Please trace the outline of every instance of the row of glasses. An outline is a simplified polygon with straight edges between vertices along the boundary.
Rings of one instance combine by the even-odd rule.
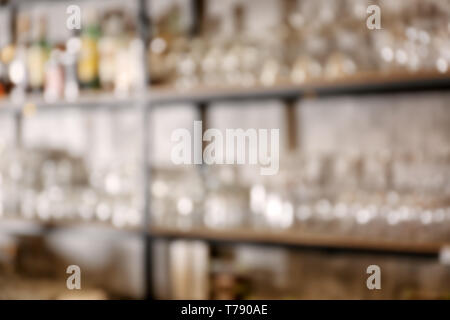
[[[249,184],[241,180],[242,175],[239,166],[214,166],[200,169],[186,168],[181,170],[165,169],[156,169],[152,183],[152,212],[155,225],[183,229],[202,228],[228,230],[242,229],[267,230],[305,234],[317,234],[379,239],[400,240],[416,242],[450,241],[450,154],[442,154],[425,156],[419,152],[397,153],[384,151],[373,154],[334,154],[310,155],[296,154],[287,158],[278,174]]]
[[[244,187],[240,187],[236,182],[237,167],[225,166],[221,168],[184,168],[180,169],[166,168],[154,168],[151,186],[151,203],[152,221],[154,225],[167,228],[189,229],[203,227],[214,229],[228,229],[239,228],[247,225],[248,207],[248,190]]]
[[[419,241],[448,241],[450,233],[450,211],[449,162],[448,155],[428,158],[429,160],[402,155],[388,156],[384,154],[380,156],[367,155],[357,156],[327,155],[321,156],[295,157],[292,163],[296,166],[286,169],[285,177],[280,173],[278,183],[272,179],[266,184],[256,184],[251,187],[250,198],[252,213],[264,221],[263,226],[273,229],[297,230],[308,233],[333,234],[367,237],[379,237]]]
[[[156,67],[171,75],[166,79],[179,88],[187,88],[199,86],[245,86],[262,85],[269,86],[281,83],[303,83],[311,80],[322,79],[333,80],[354,75],[360,73],[378,71],[385,72],[433,70],[446,73],[450,62],[450,51],[448,41],[450,36],[448,3],[430,0],[423,1],[397,1],[395,5],[387,1],[379,2],[382,18],[382,29],[373,31],[366,27],[367,9],[371,2],[364,0],[353,0],[343,1],[337,5],[332,1],[320,1],[306,0],[284,13],[279,25],[255,34],[236,27],[231,37],[218,32],[191,39],[179,37],[170,44],[163,37],[155,37],[150,44],[150,53]]]
[[[100,169],[88,170],[83,160],[62,151],[56,150],[11,148],[3,151],[0,163],[0,217],[13,218],[35,219],[47,222],[71,222],[78,221],[107,223],[115,227],[122,228],[128,227],[133,228],[138,227],[142,222],[142,202],[139,196],[138,185],[133,178],[133,168],[128,165],[116,166]]]
[[[200,177],[195,170],[188,168],[181,169],[165,168],[153,169],[150,192],[151,202],[152,224],[160,227],[171,228],[188,229],[200,225],[202,216],[201,206],[203,202],[204,187]]]

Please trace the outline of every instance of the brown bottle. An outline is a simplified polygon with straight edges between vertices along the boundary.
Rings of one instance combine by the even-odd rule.
[[[0,60],[0,98],[1,98],[6,95],[6,65]]]

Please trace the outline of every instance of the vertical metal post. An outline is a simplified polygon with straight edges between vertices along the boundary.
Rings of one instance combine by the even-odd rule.
[[[191,23],[190,34],[192,37],[200,35],[202,32],[206,7],[205,6],[205,0],[190,0],[190,5]],[[203,132],[208,128],[207,117],[207,112],[208,106],[206,102],[198,102],[196,105],[198,117],[198,120],[202,121],[203,126]]]
[[[17,43],[17,29],[16,31],[17,24],[18,6],[17,1],[10,0],[12,1],[7,2],[7,8],[9,16],[9,27],[10,37],[9,41],[13,43]],[[22,140],[23,126],[23,115],[21,110],[16,110],[18,111],[14,111],[14,121],[15,137],[15,141],[16,147],[21,148],[23,139]]]
[[[205,0],[190,0],[190,8],[191,20],[190,35],[192,36],[196,36],[200,35],[203,31],[204,25],[204,19],[206,12]]]
[[[150,234],[151,220],[151,207],[150,203],[151,199],[150,189],[151,181],[151,169],[150,152],[151,138],[148,130],[148,124],[150,120],[150,111],[146,104],[143,104],[142,109],[142,151],[143,181],[144,212],[143,227],[144,249],[144,261],[145,293],[145,299],[154,299],[153,284],[153,267],[152,263],[153,245],[152,238]]]
[[[201,102],[196,104],[197,112],[197,116],[198,120],[202,121],[202,138],[204,133],[210,126],[209,113],[208,111],[209,107],[209,103],[205,102]],[[206,166],[202,160],[202,164],[197,166],[201,178],[204,182],[207,187],[208,184],[207,178],[208,173],[207,168],[207,164]],[[204,242],[205,246],[208,251],[208,259],[211,260],[211,251],[212,253],[217,246],[212,243]],[[203,157],[203,153],[207,144],[202,144],[202,159]],[[209,292],[208,295],[209,298]]]
[[[196,120],[202,122],[202,133],[201,131],[202,138],[204,133],[209,127],[208,110],[208,104],[204,102],[201,102],[196,104]],[[207,172],[206,167],[202,161],[202,164],[196,166],[200,175],[200,177],[204,180],[202,181],[206,181],[207,176],[206,178]],[[202,144],[202,156],[203,158],[203,153],[205,148],[207,144]]]
[[[17,20],[18,6],[16,2],[17,1],[11,1],[7,4],[10,17],[9,24],[10,33],[10,37],[9,41],[12,43],[17,43],[17,29],[16,31],[17,24]]]
[[[23,117],[22,112],[18,111],[14,113],[14,117],[15,133],[15,141],[16,147],[21,148],[23,139],[22,140],[23,124]]]
[[[151,221],[150,204],[150,196],[151,164],[150,153],[151,139],[148,131],[148,127],[150,119],[151,109],[150,111],[151,103],[146,99],[147,87],[150,77],[147,61],[144,50],[142,65],[145,75],[143,80],[142,91],[139,93],[138,106],[141,116],[142,164],[142,172],[143,212],[143,228],[142,233],[144,244],[144,275],[145,299],[154,299],[153,284],[152,251],[152,239],[149,234]],[[147,5],[147,0],[138,0],[137,27],[140,38],[146,47],[150,39],[150,20],[148,16]]]
[[[203,137],[203,133],[207,130],[209,126],[208,111],[208,104],[203,102],[196,104],[197,112],[197,120],[202,121],[202,135]],[[203,145],[203,150],[205,147],[205,145]]]
[[[298,146],[298,123],[297,119],[296,100],[292,99],[288,99],[290,100],[285,100],[285,118],[287,130],[288,144],[288,151],[295,151]]]

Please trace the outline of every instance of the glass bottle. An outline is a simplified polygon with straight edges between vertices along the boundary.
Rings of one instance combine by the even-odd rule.
[[[204,206],[203,224],[208,228],[215,229],[237,229],[245,227],[249,224],[247,212],[249,211],[248,205],[249,203],[248,190],[239,183],[238,178],[238,172],[237,167],[231,167],[226,166],[218,168],[212,168],[211,173],[206,182],[207,191]]]
[[[46,39],[46,26],[47,22],[45,16],[39,17],[37,28],[33,29],[34,33],[32,43],[27,52],[27,66],[29,78],[28,77],[28,82],[30,90],[39,92],[43,90],[45,77],[45,65],[49,57],[50,47]]]
[[[66,41],[66,49],[63,53],[62,60],[64,68],[64,98],[69,101],[75,101],[79,94],[79,86],[77,78],[77,58],[79,55],[81,47],[81,41],[79,36],[76,30],[74,30],[74,34]]]
[[[143,41],[137,36],[134,24],[129,17],[124,17],[124,26],[118,38],[116,55],[115,59],[116,67],[114,82],[114,86],[115,94],[119,96],[125,96],[131,93],[132,89],[143,89],[145,76],[142,65],[145,58]]]
[[[124,37],[126,47],[122,50],[126,50],[129,58],[127,72],[129,81],[128,85],[131,90],[139,91],[145,89],[146,83],[146,71],[143,65],[145,61],[146,57],[145,45],[143,40],[139,36],[137,33],[137,29],[135,24],[130,16],[126,16],[125,31],[126,29],[125,39]]]
[[[99,55],[99,78],[102,89],[108,90],[112,90],[114,86],[114,80],[116,76],[116,57],[119,51],[120,41],[119,37],[122,35],[124,27],[123,24],[123,18],[120,11],[110,11],[105,14],[105,17],[102,22],[102,36],[99,41],[98,45]]]
[[[164,84],[170,81],[176,70],[177,64],[182,58],[181,52],[184,51],[185,43],[188,40],[183,37],[183,32],[181,26],[181,14],[179,5],[174,4],[168,9],[167,13],[160,17],[156,22],[152,30],[152,38],[148,45],[148,54],[147,55],[150,78],[151,83],[158,84]]]
[[[20,13],[16,21],[16,32],[15,38],[17,45],[11,48],[12,54],[14,57],[8,67],[8,75],[12,85],[11,98],[14,101],[19,101],[23,100],[26,92],[28,75],[27,72],[27,48],[29,41],[30,20],[28,15],[24,13]]]
[[[9,67],[11,63],[14,58],[15,51],[15,47],[13,43],[10,43],[3,47],[0,52],[0,69],[2,69],[0,72],[0,84],[3,88],[4,95],[9,94],[11,90],[12,85],[11,80],[8,73]]]
[[[45,100],[52,102],[62,98],[64,93],[64,70],[62,62],[62,51],[60,48],[56,48],[51,51],[50,58],[46,65],[45,70],[45,87],[44,96]]]
[[[82,87],[91,89],[98,88],[99,84],[99,62],[98,43],[101,33],[100,27],[98,21],[96,12],[92,9],[86,12],[86,22],[81,35],[81,45],[78,63],[78,78]]]

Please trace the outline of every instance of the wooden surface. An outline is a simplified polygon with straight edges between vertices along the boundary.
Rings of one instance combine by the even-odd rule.
[[[410,254],[438,254],[443,247],[449,247],[450,243],[428,242],[420,243],[416,242],[378,239],[369,239],[356,236],[343,236],[320,234],[309,234],[292,231],[251,230],[245,229],[222,230],[199,228],[184,230],[156,227],[150,229],[148,233],[150,237],[166,239],[200,240],[214,242],[228,242],[232,243],[306,247],[330,249],[344,249],[370,251],[378,251]],[[77,234],[91,234],[116,236],[127,235],[141,236],[143,232],[136,228],[115,228],[107,224],[96,222],[65,222],[43,223],[33,220],[11,219],[0,219],[0,233],[32,235],[45,235],[46,233],[59,231]]]
[[[184,231],[172,229],[154,228],[150,230],[150,234],[155,237],[178,239],[190,239],[195,240],[235,242],[258,244],[268,244],[298,246],[344,249],[349,249],[375,251],[387,251],[397,253],[438,254],[446,244],[442,243],[420,243],[393,241],[378,239],[374,240],[348,236],[317,235],[309,234],[301,234],[293,232],[279,232],[239,230],[231,230],[227,231],[203,229],[193,229],[188,231]]]

